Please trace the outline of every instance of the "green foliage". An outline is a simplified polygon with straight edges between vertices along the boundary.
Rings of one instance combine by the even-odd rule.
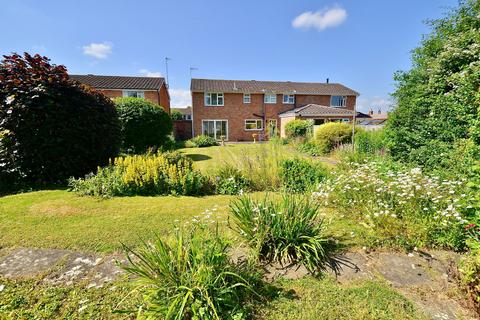
[[[319,146],[316,144],[314,140],[303,140],[296,144],[295,145],[296,149],[301,152],[307,154],[311,156],[318,156],[322,154],[322,150],[320,150]]]
[[[372,161],[368,163],[347,163],[340,167],[340,172],[333,173],[332,178],[321,183],[318,192],[313,193],[323,205],[335,207],[349,217],[363,224],[370,229],[373,237],[378,240],[378,244],[389,244],[408,248],[419,247],[440,247],[458,249],[463,249],[465,245],[465,235],[462,229],[467,217],[463,212],[466,190],[465,180],[449,180],[423,174],[419,168],[403,169],[385,163]]]
[[[111,166],[104,168],[98,168],[97,174],[93,175],[89,175],[83,179],[71,179],[69,185],[73,191],[83,195],[88,195],[108,197],[113,196],[156,195],[163,195],[167,194],[178,195],[195,195],[203,193],[207,187],[206,178],[192,168],[192,160],[177,152],[167,152],[150,155],[134,155],[116,158],[114,162]]]
[[[309,132],[313,129],[313,122],[308,120],[300,120],[296,119],[298,120],[293,120],[289,122],[285,125],[285,133],[287,137],[287,138],[291,138],[306,137]]]
[[[23,57],[16,54],[5,56],[0,66],[0,189],[9,189],[15,183],[33,186],[41,186],[49,184],[63,183],[71,176],[78,177],[95,170],[97,166],[107,164],[110,158],[117,155],[120,142],[120,129],[117,114],[113,103],[105,96],[78,83],[70,81],[65,67],[51,64],[48,58],[37,55],[32,56],[25,52]]]
[[[465,228],[467,235],[466,243],[470,251],[468,255],[464,256],[460,262],[459,270],[460,276],[460,281],[463,286],[476,307],[478,312],[480,312],[480,227],[476,224],[473,223],[466,226]]]
[[[129,97],[115,98],[115,103],[120,120],[123,139],[123,149],[128,152],[142,153],[151,148],[161,147],[167,143],[173,127],[171,118],[162,107],[144,99]]]
[[[235,167],[231,165],[224,165],[218,172],[215,176],[216,194],[232,195],[236,195],[248,191],[250,184],[249,180],[245,177],[241,171]]]
[[[369,131],[361,130],[355,133],[355,152],[362,153],[368,155],[373,155],[384,154],[386,151],[386,145],[387,143],[384,129],[374,130]]]
[[[443,167],[451,160],[455,161],[455,150],[451,146],[461,139],[472,139],[478,144],[476,132],[480,130],[478,115],[480,104],[480,93],[478,89],[480,85],[480,38],[479,34],[480,24],[478,17],[480,13],[480,2],[473,0],[461,1],[459,7],[443,18],[431,22],[432,33],[425,37],[420,46],[414,50],[412,58],[413,68],[406,72],[399,72],[394,76],[398,86],[393,94],[397,102],[397,106],[391,114],[386,127],[390,152],[395,159],[413,162],[424,166]],[[434,153],[443,155],[434,157],[425,162],[426,156],[419,156],[426,150],[431,157]]]
[[[345,123],[335,122],[329,122],[318,127],[315,132],[315,140],[317,144],[320,151],[324,154],[328,154],[336,148],[346,143],[351,142],[352,133],[352,129],[351,125]]]
[[[200,320],[223,319],[239,320],[245,318],[249,311],[245,309],[246,301],[255,295],[253,288],[248,279],[252,277],[247,275],[240,266],[233,265],[228,254],[229,242],[218,235],[218,227],[214,230],[198,226],[189,231],[178,230],[173,241],[165,241],[158,237],[149,242],[145,242],[137,249],[131,249],[125,246],[125,250],[129,263],[123,268],[138,279],[139,290],[143,292],[147,305],[145,311],[139,310],[140,314],[144,313],[147,317],[167,319],[196,319]]]
[[[328,264],[333,265],[334,261],[332,254],[334,247],[333,241],[325,232],[322,220],[318,218],[319,212],[319,206],[308,198],[289,195],[285,195],[281,201],[274,201],[266,198],[262,201],[256,201],[249,197],[243,197],[231,203],[230,212],[235,224],[234,229],[244,238],[259,260],[267,262],[278,262],[282,264],[303,264],[312,274],[318,274],[325,269]]]
[[[181,112],[177,110],[172,110],[170,114],[172,120],[182,120],[183,118],[183,116]]]
[[[303,192],[309,190],[321,181],[325,179],[327,175],[327,171],[321,163],[299,158],[295,158],[281,161],[281,169],[280,174],[283,188],[287,191],[292,192]]]
[[[214,146],[218,145],[218,142],[212,137],[204,135],[200,135],[191,139],[186,142],[186,147],[205,147]]]

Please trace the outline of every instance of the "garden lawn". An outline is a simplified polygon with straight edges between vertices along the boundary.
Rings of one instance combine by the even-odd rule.
[[[342,285],[338,284],[330,277],[319,280],[308,277],[303,279],[292,281],[281,281],[273,284],[279,292],[278,296],[266,302],[260,301],[258,305],[254,306],[255,312],[253,319],[264,320],[276,320],[291,319],[300,320],[323,319],[374,320],[427,319],[414,307],[412,303],[384,283],[377,281],[365,281]],[[132,291],[134,287],[131,282],[118,281],[101,288],[87,288],[81,285],[67,286],[52,286],[44,284],[38,278],[26,281],[13,281],[0,278],[0,282],[4,287],[0,294],[0,319],[131,319],[137,309],[142,303],[141,294],[137,291]],[[123,310],[131,310],[126,314],[120,313]]]
[[[160,197],[126,197],[106,199],[102,199],[91,197],[81,197],[67,191],[57,190],[33,192],[3,197],[0,198],[0,247],[28,247],[55,248],[102,252],[112,252],[120,249],[120,243],[133,244],[139,241],[139,237],[150,237],[153,232],[163,235],[172,230],[175,223],[183,223],[192,219],[195,215],[199,215],[207,209],[211,209],[217,206],[217,210],[220,220],[224,221],[229,203],[233,196],[181,197],[166,196]]]

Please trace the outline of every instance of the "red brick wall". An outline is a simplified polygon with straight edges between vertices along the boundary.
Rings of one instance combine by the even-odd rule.
[[[159,102],[156,103],[159,103],[164,109],[164,110],[170,113],[170,100],[169,96],[168,91],[165,84],[161,87],[160,92]]]
[[[296,104],[282,104],[283,94],[277,94],[277,104],[263,104],[264,99],[263,94],[251,94],[251,103],[247,104],[243,103],[243,93],[224,93],[224,106],[204,106],[204,93],[194,92],[192,94],[193,118],[194,132],[195,136],[202,134],[202,120],[228,120],[228,137],[229,141],[253,141],[252,133],[263,133],[263,131],[255,131],[245,130],[245,119],[262,119],[263,111],[265,107],[266,119],[277,119],[277,130],[280,130],[280,119],[277,114],[309,103],[313,103],[330,106],[330,96],[310,95],[296,95]],[[355,97],[347,97],[347,109],[351,105],[352,110],[355,102]]]

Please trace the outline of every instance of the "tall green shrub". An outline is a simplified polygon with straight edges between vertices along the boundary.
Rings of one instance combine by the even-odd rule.
[[[343,123],[335,122],[330,122],[319,126],[315,133],[315,140],[318,146],[320,151],[325,154],[331,152],[334,148],[339,146],[345,143],[351,142],[352,134],[352,129],[351,125]]]
[[[308,133],[312,130],[313,126],[313,125],[312,121],[306,120],[300,120],[296,119],[298,120],[293,120],[289,122],[285,125],[285,133],[288,138],[306,137]]]
[[[382,129],[380,130],[362,131],[364,130],[358,131],[355,135],[355,148],[356,152],[362,153],[368,155],[374,155],[386,152],[386,145],[387,143],[385,135],[385,131]]]
[[[447,163],[444,159],[452,156],[453,148],[447,148],[458,140],[471,138],[472,127],[479,128],[478,113],[480,105],[480,93],[478,89],[480,85],[480,39],[479,35],[480,25],[480,1],[466,0],[444,17],[430,22],[431,32],[412,53],[412,68],[408,71],[395,73],[396,89],[393,94],[398,104],[391,114],[386,128],[390,151],[395,159],[417,163],[424,165],[441,167]],[[436,157],[436,162],[422,163],[416,152],[421,149],[444,154],[442,157]]]
[[[8,189],[14,184],[36,185],[63,182],[71,176],[78,177],[95,170],[99,166],[107,164],[109,159],[117,154],[120,141],[120,128],[114,104],[105,96],[78,83],[70,81],[65,67],[51,64],[48,58],[37,55],[32,56],[25,52],[24,57],[17,54],[5,56],[0,65],[0,189]],[[4,178],[8,178],[6,184]]]
[[[167,144],[173,127],[171,117],[166,113],[162,107],[144,99],[128,97],[114,99],[120,120],[123,137],[123,150],[138,153],[142,153],[146,151],[150,148],[161,147]]]
[[[295,158],[293,159],[289,159],[281,161],[281,169],[280,174],[283,188],[288,191],[293,192],[303,192],[313,187],[321,181],[325,179],[327,175],[327,171],[321,163],[309,161],[305,159]]]

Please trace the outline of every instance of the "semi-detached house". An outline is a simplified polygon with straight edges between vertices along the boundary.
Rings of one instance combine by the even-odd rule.
[[[359,93],[339,83],[319,83],[238,80],[191,79],[193,135],[206,135],[211,136],[219,140],[223,138],[227,141],[251,141],[255,139],[266,139],[273,135],[285,136],[284,130],[286,123],[295,119],[312,119],[316,125],[331,121],[351,122],[353,118],[357,97]]]

